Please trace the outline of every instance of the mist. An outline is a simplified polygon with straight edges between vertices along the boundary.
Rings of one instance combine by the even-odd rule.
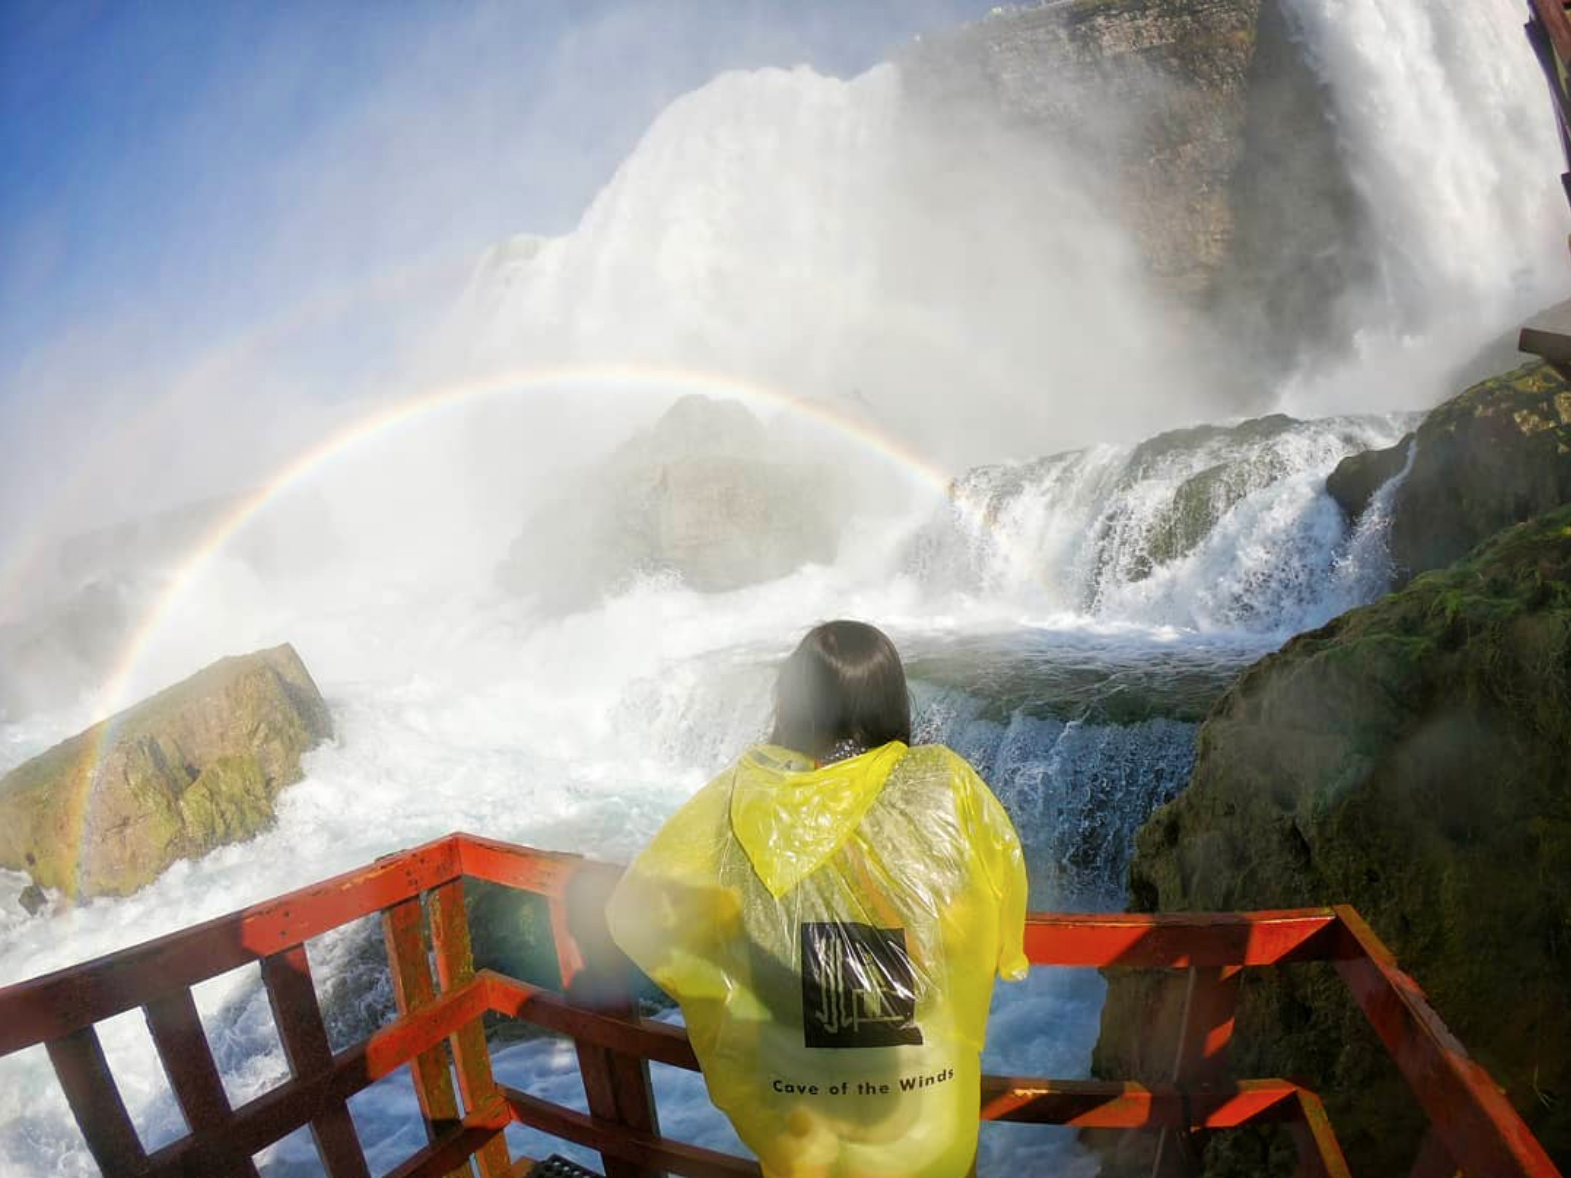
[[[108,522],[258,485],[314,440],[377,407],[458,378],[465,343],[443,334],[483,253],[516,232],[569,231],[662,107],[725,68],[811,60],[851,73],[875,62],[891,42],[962,11],[953,7],[868,5],[846,20],[827,5],[786,21],[767,6],[582,5],[570,20],[550,6],[478,4],[450,13],[367,14],[356,5],[305,13],[243,5],[206,31],[180,23],[169,9],[116,13],[89,4],[10,7],[4,36],[6,125],[19,144],[12,158],[21,213],[6,225],[0,311],[0,425],[9,453],[0,478],[0,559],[9,569],[31,549]]]
[[[1177,57],[1169,41],[1118,53],[1118,4],[992,8],[969,0],[408,5],[234,3],[207,10],[81,1],[0,8],[0,773],[223,656],[291,642],[326,697],[336,736],[308,753],[269,830],[175,865],[137,894],[24,915],[25,872],[0,870],[0,985],[82,960],[305,884],[454,829],[620,861],[767,726],[775,664],[813,622],[864,617],[891,632],[908,664],[917,737],[957,748],[984,774],[1021,829],[1037,908],[1121,908],[1135,829],[1188,778],[1200,721],[1244,666],[1391,587],[1390,508],[1414,452],[1352,522],[1326,488],[1345,457],[1396,445],[1429,407],[1516,361],[1509,332],[1571,279],[1554,121],[1513,0],[1439,6],[1420,0],[1280,0]],[[1043,974],[999,997],[986,1067],[1011,1074],[1087,1075],[1103,981]],[[93,1172],[42,1057],[0,1060],[0,1170],[24,1174]],[[287,1071],[260,989],[238,970],[196,995],[237,1103]],[[140,1131],[168,1141],[184,1130],[144,1031],[117,1020],[100,1028]],[[983,1164],[1093,1173],[1072,1140],[999,1129],[984,1137]],[[353,1114],[370,1156],[385,1170],[412,1114],[381,1086]],[[705,1145],[733,1144],[700,1091],[661,1082],[662,1119]],[[331,985],[360,986],[349,937],[311,948]],[[550,1073],[525,1044],[499,1074]]]
[[[489,6],[370,22],[347,8],[310,21],[242,9],[205,42],[155,9],[108,18],[89,5],[16,9],[6,41],[15,57],[47,49],[70,66],[8,70],[8,125],[37,116],[73,70],[98,74],[80,112],[52,113],[21,139],[41,160],[53,136],[121,134],[140,115],[150,125],[93,177],[45,175],[69,197],[56,212],[35,203],[0,239],[8,265],[0,303],[0,421],[10,458],[0,469],[0,620],[57,594],[52,547],[74,533],[260,487],[314,445],[391,404],[504,374],[620,366],[703,372],[845,409],[947,472],[1283,407],[1300,414],[1426,404],[1478,334],[1453,330],[1456,315],[1503,326],[1560,276],[1529,265],[1481,280],[1471,259],[1504,234],[1523,259],[1541,257],[1553,185],[1517,182],[1553,138],[1539,120],[1517,117],[1525,88],[1457,35],[1464,26],[1508,37],[1502,20],[1391,21],[1499,101],[1466,104],[1421,72],[1385,83],[1370,74],[1379,34],[1299,0],[1285,8],[1338,107],[1339,137],[1370,218],[1376,281],[1339,294],[1350,346],[1258,376],[1215,327],[1152,282],[1106,163],[1087,151],[1163,100],[1158,82],[1107,98],[1059,136],[1002,124],[974,104],[921,97],[891,58],[983,8],[956,4],[811,8],[790,19],[765,7],[596,5],[567,21],[545,7]],[[476,545],[481,515],[507,513],[647,424],[688,388],[503,390],[477,399],[418,457],[363,461],[332,497],[381,504],[403,526],[460,512]],[[1382,118],[1417,122],[1419,104],[1446,130],[1434,148],[1379,136]],[[1486,136],[1503,142],[1497,172],[1457,169],[1454,153]],[[172,83],[145,80],[196,47],[207,56]],[[386,496],[427,479],[420,512],[394,512]],[[1419,189],[1446,197],[1406,208],[1389,195]],[[1391,379],[1418,355],[1426,379]],[[362,516],[340,530],[364,539],[375,527]],[[1405,94],[1412,107],[1360,109]],[[1459,249],[1453,225],[1479,226]]]

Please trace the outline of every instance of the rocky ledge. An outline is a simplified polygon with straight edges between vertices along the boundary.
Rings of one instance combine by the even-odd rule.
[[[1500,533],[1457,564],[1297,638],[1244,673],[1202,726],[1190,786],[1141,828],[1130,876],[1132,908],[1151,911],[1234,910],[1349,903],[1359,910],[1421,984],[1446,1022],[1502,1087],[1553,1156],[1571,1156],[1571,645],[1571,506]],[[1329,966],[1299,966],[1247,973],[1231,1058],[1236,1075],[1301,1076],[1324,1094],[1355,1173],[1407,1173],[1424,1124],[1417,1105]],[[1097,1075],[1168,1081],[1177,1013],[1184,979],[1112,971],[1094,1067]],[[1264,1133],[1219,1134],[1206,1148],[1206,1175],[1274,1174],[1288,1143]],[[1136,1161],[1110,1144],[1109,1178]]]
[[[1411,469],[1393,495],[1390,552],[1400,584],[1422,572],[1447,566],[1499,530],[1571,501],[1571,385],[1551,364],[1535,361],[1506,374],[1484,380],[1432,411],[1414,433],[1388,450],[1361,453],[1345,459],[1328,478],[1327,490],[1349,516],[1356,521],[1381,485],[1402,470],[1414,445]]]
[[[76,898],[129,894],[153,880],[176,859],[197,857],[219,845],[245,839],[272,824],[277,794],[302,777],[300,755],[332,735],[331,717],[317,687],[293,647],[286,645],[217,662],[182,682],[65,741],[0,778],[0,867],[29,872],[36,884]]]

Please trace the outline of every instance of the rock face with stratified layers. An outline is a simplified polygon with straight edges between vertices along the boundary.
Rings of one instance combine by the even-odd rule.
[[[1007,7],[954,31],[925,37],[897,58],[911,99],[926,105],[932,122],[974,122],[980,139],[998,125],[1072,149],[1132,231],[1148,269],[1158,286],[1221,330],[1236,354],[1265,368],[1290,360],[1295,350],[1345,338],[1351,327],[1336,295],[1369,279],[1368,220],[1340,154],[1328,92],[1308,64],[1289,9],[1278,0],[1073,0]]]
[[[290,645],[215,662],[188,679],[65,741],[0,778],[0,866],[28,872],[38,884],[75,898],[129,894],[153,880],[176,859],[197,857],[217,846],[248,838],[272,824],[278,793],[302,777],[300,756],[333,734],[329,712],[306,667]]]
[[[1447,1024],[1504,1090],[1553,1157],[1571,1148],[1571,823],[1571,505],[1500,533],[1459,562],[1294,640],[1244,673],[1205,720],[1189,787],[1141,827],[1130,872],[1130,905],[1144,911],[1256,910],[1347,903],[1354,905],[1422,986]],[[1406,1174],[1423,1131],[1423,1115],[1330,965],[1251,971],[1245,980],[1231,1055],[1237,1076],[1301,1076],[1324,1095],[1355,1173]],[[1094,1068],[1102,1076],[1168,1082],[1185,986],[1183,976],[1112,971]],[[1220,1135],[1207,1147],[1205,1173],[1215,1178],[1284,1172],[1274,1154],[1292,1147],[1253,1131]],[[1115,1154],[1103,1172],[1111,1178],[1133,1171]]]

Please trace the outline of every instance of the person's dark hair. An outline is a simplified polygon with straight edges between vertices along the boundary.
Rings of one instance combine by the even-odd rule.
[[[841,620],[821,624],[807,633],[781,668],[775,690],[775,720],[770,742],[819,759],[844,741],[868,750],[897,739],[909,745],[911,738],[909,697],[901,659],[890,639],[875,627],[860,622]]]

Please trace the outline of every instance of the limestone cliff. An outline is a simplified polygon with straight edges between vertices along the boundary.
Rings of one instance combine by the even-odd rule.
[[[1132,226],[1153,278],[1175,297],[1210,318],[1240,351],[1264,365],[1291,360],[1295,349],[1347,334],[1336,295],[1367,278],[1366,221],[1337,146],[1328,96],[1305,61],[1290,18],[1279,0],[1060,0],[999,10],[993,16],[917,43],[898,60],[909,91],[936,119],[1009,126],[1071,148],[1104,185],[1124,224]]]
[[[244,656],[227,658],[28,761],[0,779],[0,866],[29,872],[37,883],[76,897],[128,894],[147,884],[178,858],[194,858],[219,845],[247,838],[271,824],[278,792],[301,778],[300,755],[332,734],[329,711],[294,648],[286,645]]]
[[[1554,1157],[1571,1152],[1571,852],[1571,506],[1504,532],[1456,564],[1296,639],[1246,672],[1210,714],[1199,735],[1196,766],[1187,789],[1141,828],[1130,876],[1132,907],[1160,911],[1257,909],[1346,902],[1357,907],[1428,994],[1441,1016],[1505,1090]],[[1232,1057],[1238,1075],[1302,1075],[1324,1093],[1355,1173],[1405,1174],[1417,1147],[1422,1115],[1333,973],[1325,967],[1289,967],[1247,976]],[[1113,975],[1094,1066],[1099,1073],[1165,1081],[1173,1047],[1160,1013],[1179,1009],[1182,979]],[[1274,1174],[1269,1138],[1223,1134],[1207,1152],[1210,1175]]]

